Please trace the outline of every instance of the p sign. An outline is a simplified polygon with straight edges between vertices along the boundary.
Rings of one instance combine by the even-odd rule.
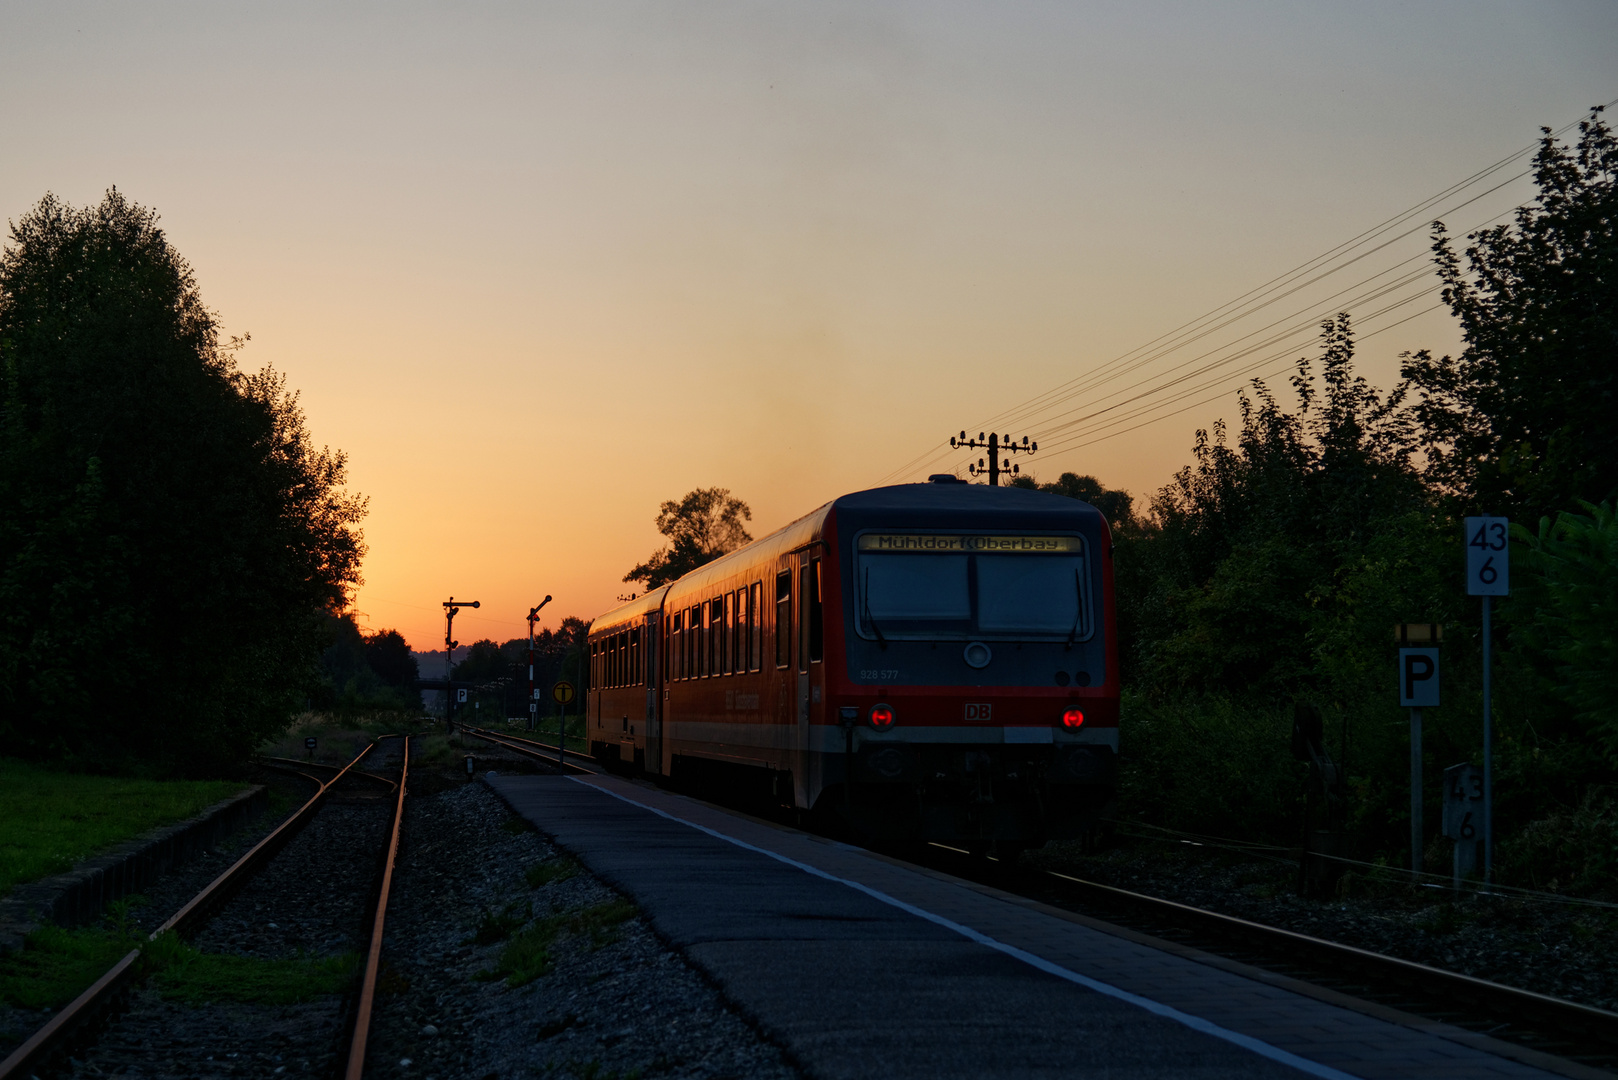
[[[1465,517],[1465,528],[1467,563],[1467,595],[1482,596],[1509,596],[1508,518],[1503,517]]]
[[[1435,648],[1407,648],[1399,650],[1400,688],[1400,706],[1413,708],[1436,707],[1440,704],[1439,650]]]
[[[457,703],[465,703],[468,699],[468,690],[464,688],[460,688],[456,690],[457,698]]]

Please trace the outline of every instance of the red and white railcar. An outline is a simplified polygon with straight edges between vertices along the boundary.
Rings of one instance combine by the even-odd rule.
[[[589,632],[588,732],[593,756],[664,776],[704,770],[753,787],[764,778],[787,805],[844,815],[869,836],[1015,848],[1075,834],[1088,826],[1112,798],[1118,740],[1119,685],[1109,526],[1094,507],[1063,496],[966,484],[950,479],[846,494],[772,534],[597,618]]]

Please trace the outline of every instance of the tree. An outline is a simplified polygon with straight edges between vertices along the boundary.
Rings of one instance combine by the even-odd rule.
[[[329,639],[320,616],[339,612],[359,579],[364,501],[343,491],[345,457],[312,444],[295,396],[271,369],[244,375],[234,361],[243,339],[221,344],[216,317],[203,303],[191,270],[158,227],[156,215],[112,189],[98,205],[77,210],[49,195],[12,226],[0,259],[0,723],[9,752],[152,770],[203,772],[229,767],[280,728],[319,680],[318,660]]]
[[[1324,633],[1345,575],[1365,560],[1373,542],[1389,534],[1397,521],[1426,511],[1426,495],[1411,461],[1417,439],[1403,386],[1383,396],[1353,372],[1353,334],[1348,314],[1323,322],[1318,386],[1313,362],[1301,358],[1292,385],[1299,406],[1289,413],[1261,380],[1253,380],[1253,397],[1240,395],[1241,428],[1234,447],[1227,444],[1223,425],[1197,433],[1194,458],[1153,501],[1153,527],[1133,562],[1151,565],[1152,582],[1136,582],[1125,602],[1137,606],[1140,631],[1147,641],[1138,643],[1159,686],[1252,689],[1282,697],[1294,693],[1315,663],[1309,635]]]
[[[503,651],[500,645],[490,639],[480,639],[471,645],[464,659],[454,665],[451,678],[456,682],[488,683],[511,676],[515,661]]]
[[[709,488],[690,491],[679,502],[665,501],[656,520],[657,529],[672,542],[624,575],[624,582],[641,582],[647,591],[659,587],[753,540],[741,522],[751,520],[751,512],[746,503],[731,496],[729,489]]]
[[[1523,543],[1527,573],[1518,575],[1506,606],[1513,644],[1538,671],[1544,695],[1563,707],[1550,710],[1553,717],[1568,717],[1576,726],[1575,736],[1582,745],[1599,744],[1610,766],[1618,766],[1618,698],[1612,691],[1613,672],[1618,669],[1618,518],[1611,504],[1584,504],[1582,515],[1563,511],[1555,519],[1541,518],[1537,535],[1518,524],[1511,526],[1515,538]]]
[[[1465,347],[1460,356],[1435,359],[1426,350],[1406,358],[1405,375],[1422,394],[1417,414],[1425,430],[1429,477],[1469,507],[1528,519],[1573,507],[1580,498],[1598,502],[1618,492],[1618,215],[1618,142],[1597,109],[1581,125],[1577,150],[1568,150],[1545,131],[1535,162],[1536,200],[1516,212],[1515,221],[1469,235],[1463,263],[1441,221],[1435,223],[1433,248],[1445,300],[1462,325]]]
[[[398,631],[389,629],[364,637],[364,648],[366,659],[370,667],[385,684],[397,687],[411,687],[419,678],[419,664],[405,638]]]
[[[394,630],[371,635],[363,634],[351,612],[338,615],[322,615],[329,643],[320,656],[320,682],[308,694],[312,708],[345,713],[414,710],[419,709],[420,695],[413,683],[417,676],[415,659],[401,635]]]
[[[1132,496],[1126,491],[1108,489],[1093,476],[1064,472],[1056,482],[1041,484],[1031,476],[1019,476],[1012,479],[1009,486],[1061,495],[1089,503],[1101,511],[1114,532],[1131,528],[1135,523]]]

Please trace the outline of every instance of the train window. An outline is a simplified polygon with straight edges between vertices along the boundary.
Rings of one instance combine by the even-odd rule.
[[[797,670],[801,673],[807,671],[808,651],[811,568],[807,562],[799,565]]]
[[[780,572],[776,578],[776,610],[774,627],[776,662],[778,668],[788,667],[790,663],[791,619],[791,572]]]
[[[737,623],[736,594],[728,591],[723,598],[724,606],[724,634],[722,671],[726,674],[734,673],[737,669],[736,659],[737,651],[737,642],[736,627]]]
[[[972,553],[958,550],[940,553],[861,551],[855,576],[857,623],[860,634],[869,639],[895,638],[944,640],[977,638],[1082,640],[1091,634],[1087,562],[1080,538],[1070,537],[1056,551]]]
[[[629,660],[626,681],[626,685],[639,685],[642,681],[642,668],[643,660],[641,644],[641,629],[637,626],[627,632],[629,644]]]
[[[749,671],[749,653],[748,648],[750,641],[749,619],[751,612],[748,602],[748,590],[744,587],[735,592],[736,608],[736,625],[734,667],[736,672],[741,673]]]
[[[755,582],[749,588],[750,643],[748,652],[750,670],[759,671],[762,665],[762,614],[760,610],[761,583]]]
[[[702,654],[702,607],[687,607],[686,612],[686,678],[695,678],[703,673],[700,665]]]
[[[816,559],[811,562],[810,587],[808,600],[809,620],[809,632],[808,653],[811,663],[823,660],[824,623],[823,612],[821,560]]]
[[[725,675],[725,596],[715,596],[709,603],[709,675]]]
[[[700,678],[705,677],[710,673],[708,644],[711,633],[708,604],[704,602],[696,606],[697,619],[700,628],[696,644],[696,668],[695,675]]]
[[[683,643],[682,624],[682,612],[673,612],[670,617],[667,626],[669,665],[668,675],[672,681],[681,678],[680,655],[680,649]]]

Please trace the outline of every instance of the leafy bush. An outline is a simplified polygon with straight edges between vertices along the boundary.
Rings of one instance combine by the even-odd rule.
[[[1121,779],[1120,809],[1125,818],[1206,835],[1290,838],[1297,832],[1297,801],[1302,792],[1303,767],[1289,755],[1290,709],[1239,704],[1222,695],[1187,695],[1168,702],[1153,702],[1137,693],[1125,696],[1121,725],[1121,753],[1126,766]]]
[[[1618,671],[1618,519],[1611,504],[1580,503],[1587,514],[1559,513],[1554,521],[1542,517],[1537,534],[1513,525],[1513,535],[1525,548],[1527,574],[1518,574],[1506,613],[1513,626],[1512,643],[1540,673],[1540,683],[1548,694],[1565,706],[1581,735],[1599,744],[1611,765],[1618,766],[1618,693],[1614,689],[1614,676]]]
[[[1618,883],[1618,806],[1610,790],[1590,789],[1576,808],[1559,809],[1502,839],[1498,859],[1503,875],[1514,883],[1540,889],[1618,899],[1613,887]]]

